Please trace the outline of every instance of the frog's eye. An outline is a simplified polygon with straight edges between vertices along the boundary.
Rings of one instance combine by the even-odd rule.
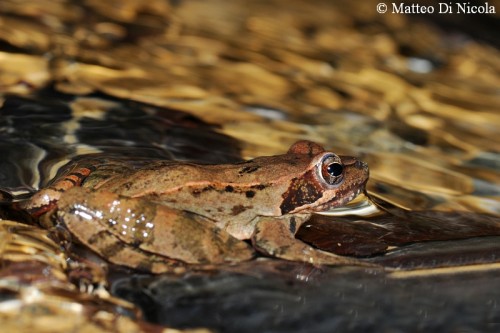
[[[328,154],[323,158],[321,163],[319,167],[319,173],[321,177],[327,184],[332,185],[337,185],[341,183],[343,179],[344,171],[344,167],[339,157],[333,154]]]

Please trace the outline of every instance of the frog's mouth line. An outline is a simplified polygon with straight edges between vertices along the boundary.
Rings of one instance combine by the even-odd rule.
[[[328,211],[333,208],[341,207],[345,205],[354,199],[363,192],[365,191],[366,182],[363,184],[356,184],[348,188],[344,191],[341,191],[336,197],[329,201],[325,203],[314,208],[314,212]],[[353,188],[356,188],[356,190],[352,191]]]

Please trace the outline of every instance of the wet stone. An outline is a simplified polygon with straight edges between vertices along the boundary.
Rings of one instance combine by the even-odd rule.
[[[308,269],[311,279],[307,280],[307,268],[302,264],[287,265],[286,269],[308,281],[293,281],[266,274],[262,264],[253,266],[253,275],[245,275],[225,272],[212,275],[189,275],[182,278],[172,278],[167,276],[156,278],[137,276],[116,281],[113,286],[113,293],[136,304],[143,309],[148,320],[165,325],[187,328],[201,325],[222,332],[256,332],[298,332],[311,331],[323,333],[335,331],[349,332],[372,331],[412,331],[416,328],[428,332],[444,332],[449,326],[480,330],[497,321],[499,317],[495,304],[500,298],[500,293],[496,287],[499,281],[496,272],[477,272],[458,274],[451,284],[449,276],[428,276],[424,278],[398,278],[374,272],[370,273],[362,270],[347,270],[340,268]],[[463,315],[456,316],[457,311]]]

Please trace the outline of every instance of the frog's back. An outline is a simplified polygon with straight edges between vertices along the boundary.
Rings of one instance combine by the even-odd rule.
[[[243,189],[249,187],[268,187],[302,175],[309,165],[310,160],[304,156],[296,155],[278,155],[280,156],[261,157],[246,162],[234,164],[207,165],[168,161],[156,162],[137,170],[127,170],[121,175],[112,175],[112,177],[103,169],[101,179],[108,177],[105,182],[101,182],[96,188],[112,192],[129,197],[140,197],[148,195],[175,193],[189,188],[196,191],[208,188],[226,188]]]

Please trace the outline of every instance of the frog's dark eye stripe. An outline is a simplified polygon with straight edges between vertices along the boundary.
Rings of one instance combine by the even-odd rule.
[[[332,185],[336,185],[340,184],[343,180],[344,176],[344,167],[340,159],[337,155],[331,153],[325,155],[318,166],[318,174],[327,184]]]

